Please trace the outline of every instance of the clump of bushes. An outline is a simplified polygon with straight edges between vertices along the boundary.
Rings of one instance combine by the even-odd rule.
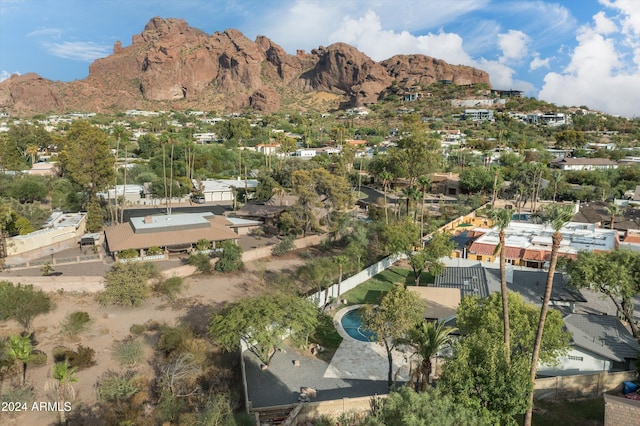
[[[209,255],[200,253],[201,254],[194,254],[189,257],[188,262],[191,265],[195,266],[198,271],[205,274],[212,274],[213,269]]]
[[[47,361],[47,355],[45,352],[38,350],[34,350],[31,354],[29,359],[27,363],[30,366],[39,367],[37,366],[42,366],[46,365]]]
[[[144,347],[142,342],[136,339],[129,339],[118,343],[114,346],[113,353],[114,359],[120,364],[124,366],[133,367],[142,360],[144,353]]]
[[[294,240],[296,238],[292,235],[287,235],[277,244],[273,247],[272,251],[272,255],[277,257],[278,256],[282,256],[294,249]]]
[[[88,313],[83,311],[76,311],[67,315],[61,327],[62,333],[68,336],[74,336],[86,330],[91,321],[91,319]]]
[[[89,347],[79,344],[75,351],[63,346],[57,346],[53,348],[52,353],[54,362],[59,363],[68,362],[69,366],[74,367],[80,370],[91,367],[96,364],[95,359],[95,350]]]
[[[144,325],[140,324],[133,324],[130,328],[130,333],[137,336],[142,335],[147,329],[148,328]]]
[[[225,241],[221,243],[222,252],[219,256],[219,260],[215,265],[215,270],[221,272],[227,273],[237,271],[243,267],[242,256],[242,248],[238,245],[230,241]]]
[[[185,286],[182,277],[174,276],[169,278],[158,283],[155,288],[156,292],[164,296],[171,302],[175,302],[177,296],[184,290]]]

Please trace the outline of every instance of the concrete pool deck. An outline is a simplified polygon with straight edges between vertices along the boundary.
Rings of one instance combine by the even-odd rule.
[[[277,352],[273,357],[267,370],[260,370],[261,363],[254,355],[247,351],[243,353],[246,369],[249,398],[254,408],[297,403],[300,387],[307,386],[318,390],[317,401],[359,397],[380,394],[386,394],[388,390],[387,381],[388,363],[385,348],[379,344],[359,341],[348,336],[342,327],[340,322],[345,313],[359,308],[359,306],[351,306],[341,310],[333,316],[337,331],[344,339],[335,353],[330,363],[309,355],[301,353],[283,344],[284,351]],[[406,382],[408,375],[408,365],[402,353],[394,351],[394,375],[400,367],[400,373],[396,379],[398,383]],[[294,360],[299,360],[299,366],[294,366]]]

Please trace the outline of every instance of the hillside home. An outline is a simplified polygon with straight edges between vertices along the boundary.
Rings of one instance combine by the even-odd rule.
[[[563,170],[578,171],[587,170],[585,171],[596,170],[618,169],[618,162],[604,158],[563,158],[563,159],[549,163],[551,167]]]
[[[494,121],[494,114],[493,110],[487,109],[466,109],[462,117],[463,120],[478,121]]]
[[[247,191],[254,192],[260,181],[253,179],[242,179],[239,177],[236,179],[209,179],[201,181],[193,180],[194,188],[200,188],[203,196],[205,197],[205,202],[234,201],[234,190],[247,188]]]

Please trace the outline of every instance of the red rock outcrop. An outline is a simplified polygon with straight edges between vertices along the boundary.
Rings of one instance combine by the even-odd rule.
[[[235,109],[249,106],[264,111],[271,112],[279,109],[282,94],[315,91],[323,91],[343,95],[346,103],[357,105],[376,102],[394,80],[410,85],[421,83],[427,85],[444,78],[458,84],[489,83],[488,73],[470,67],[453,65],[422,55],[400,55],[378,63],[353,47],[343,43],[315,49],[309,54],[302,51],[290,56],[279,46],[262,35],[252,42],[237,30],[230,29],[210,35],[189,26],[184,20],[155,17],[148,22],[141,34],[133,35],[131,46],[123,47],[119,41],[115,43],[112,55],[97,60],[90,65],[88,78],[70,83],[53,82],[33,74],[15,77],[0,83],[0,108],[21,113],[59,112],[71,109],[99,112],[132,108],[160,109],[165,108]]]

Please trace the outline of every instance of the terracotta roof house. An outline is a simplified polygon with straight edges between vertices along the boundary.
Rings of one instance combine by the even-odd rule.
[[[229,227],[233,224],[224,217],[206,212],[202,213],[194,213],[140,217],[134,217],[127,223],[106,227],[104,231],[108,251],[114,255],[124,250],[138,250],[142,253],[150,247],[160,247],[169,251],[190,249],[198,240],[205,239],[210,241],[214,248],[216,242],[228,240],[236,240],[240,237]]]
[[[564,158],[561,160],[555,161],[550,163],[551,167],[558,168],[562,170],[587,170],[610,169],[614,169],[618,168],[618,163],[609,159],[603,158]]]

